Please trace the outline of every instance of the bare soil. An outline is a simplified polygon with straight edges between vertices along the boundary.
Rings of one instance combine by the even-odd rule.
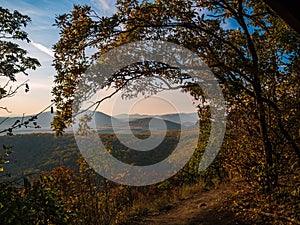
[[[133,225],[219,225],[232,225],[237,224],[241,225],[245,224],[245,223],[236,218],[234,214],[230,209],[229,204],[230,206],[230,196],[232,196],[236,190],[236,187],[232,185],[223,185],[216,189],[201,192],[196,194],[192,197],[181,201],[175,205],[170,205],[166,207],[160,213],[151,214],[141,218],[136,218],[127,223]]]

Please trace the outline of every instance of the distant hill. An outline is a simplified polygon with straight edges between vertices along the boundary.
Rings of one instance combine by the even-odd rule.
[[[139,128],[145,130],[149,130],[149,125],[151,120],[151,122],[152,128],[155,130],[164,130],[161,124],[162,123],[164,122],[167,128],[167,130],[179,130],[181,129],[181,125],[177,123],[171,122],[171,121],[154,118],[142,118],[144,119],[139,119],[133,120],[129,122],[130,127],[134,129]]]
[[[48,171],[59,166],[69,166],[73,168],[78,168],[77,160],[80,153],[73,134],[66,134],[63,136],[55,138],[53,134],[48,133],[38,134],[26,134],[10,136],[0,136],[0,145],[12,145],[12,154],[8,157],[9,163],[4,165],[5,170],[4,173],[0,173],[0,183],[4,180],[13,180],[22,176],[25,175],[33,174],[34,176],[42,171]],[[171,126],[172,130],[166,133],[163,131],[158,130],[152,134],[154,138],[160,139],[161,135],[166,135],[164,139],[158,147],[150,151],[135,151],[127,147],[120,142],[115,134],[98,134],[102,142],[106,148],[112,150],[111,154],[116,158],[128,164],[142,165],[152,165],[166,158],[176,147],[181,133],[177,130],[173,130],[179,125],[171,122],[167,122],[167,126]],[[184,144],[183,145],[186,150],[194,147],[191,140],[197,138],[197,130],[194,130],[189,133],[188,137],[183,139]],[[143,119],[141,120],[134,121],[132,125],[145,127],[149,120]],[[140,139],[144,139],[149,137],[146,132],[136,132],[135,136]],[[13,177],[5,177],[8,172]]]
[[[27,127],[22,126],[22,127],[15,130],[14,131],[15,134],[36,133],[51,133],[53,132],[51,128],[51,123],[55,114],[51,114],[50,112],[43,112],[45,113],[40,114],[35,121],[36,125],[33,122],[33,121],[29,123]],[[121,122],[117,119],[112,117],[101,112],[96,112],[95,115],[96,126],[99,127],[111,127],[112,121],[111,123],[112,119],[116,123]],[[23,117],[0,117],[0,131],[4,130],[10,127],[17,121],[25,121],[29,120],[32,116],[25,116]],[[69,128],[70,132],[72,128]],[[34,128],[37,127],[39,128]]]
[[[10,136],[0,136],[0,142],[1,146],[3,145],[12,146],[12,154],[8,157],[9,163],[4,165],[5,171],[4,173],[0,174],[0,176],[8,173],[12,176],[11,178],[7,177],[6,179],[14,179],[20,177],[24,175],[40,173],[42,171],[47,170],[51,170],[56,167],[61,166],[65,166],[76,167],[76,162],[78,157],[79,151],[74,138],[71,134],[67,134],[62,137],[55,138],[53,134],[47,133],[39,134],[26,134]],[[0,180],[4,179],[6,177],[2,177]]]
[[[165,158],[177,143],[178,133],[182,128],[197,132],[192,125],[196,123],[197,118],[195,114],[179,114],[184,121],[183,128],[180,122],[178,114],[169,114],[156,117],[136,114],[130,115],[129,130],[124,118],[128,117],[128,115],[113,117],[101,112],[96,112],[94,117],[99,134],[109,149],[113,150],[112,154],[116,157],[120,156],[124,162],[146,165],[156,162]],[[76,162],[79,152],[76,142],[70,128],[64,137],[55,138],[52,132],[50,125],[55,114],[48,112],[44,112],[34,121],[37,123],[30,122],[26,128],[24,127],[14,130],[14,136],[10,137],[3,134],[0,138],[0,145],[13,145],[12,154],[9,158],[10,163],[5,166],[6,172],[12,174],[13,178],[19,177],[26,174],[37,173],[44,170],[50,170],[58,166],[66,166],[77,167]],[[114,134],[116,132],[125,135],[129,132],[133,132],[137,136],[143,139],[147,138],[150,124],[157,138],[164,133],[162,124],[164,122],[168,131],[166,140],[156,149],[147,153],[133,152],[125,146],[120,143]],[[32,116],[26,116],[24,117],[12,117],[10,118],[0,117],[0,130],[3,130],[13,125],[17,120],[22,121],[28,121]],[[190,141],[187,139],[186,147],[188,147]],[[115,130],[112,129],[112,121],[115,126]],[[37,125],[40,128],[36,129]]]
[[[116,131],[122,131],[126,128],[127,124],[125,124],[126,118],[130,118],[130,125],[131,129],[138,131],[143,130],[149,130],[149,122],[151,118],[157,117],[163,119],[166,123],[168,130],[180,130],[182,123],[185,127],[189,127],[195,125],[198,120],[198,115],[195,113],[167,114],[154,116],[150,115],[130,114],[131,115],[122,114],[112,117],[104,113],[100,112],[95,112],[95,118],[96,126],[99,132],[104,133],[113,133],[112,124],[116,125]],[[14,134],[37,133],[52,133],[51,123],[55,114],[51,114],[50,112],[45,112],[38,116],[38,118],[33,122],[32,120],[26,127],[22,126],[21,128],[14,130]],[[0,131],[4,130],[10,127],[17,121],[25,121],[29,120],[33,116],[25,116],[23,117],[0,117]],[[153,129],[161,130],[160,124],[162,121],[157,119],[153,121],[152,125],[154,125]],[[67,133],[72,132],[72,128],[68,128]]]
[[[122,114],[116,115],[113,117],[123,121],[129,118],[131,120],[141,119],[157,117],[161,118],[165,120],[180,124],[181,121],[183,125],[185,123],[190,123],[195,124],[199,119],[198,114],[196,113],[180,113],[178,114],[172,114],[154,115],[147,115],[137,114],[133,114],[127,115],[129,114]]]
[[[175,123],[179,123],[180,125],[180,120],[182,124],[188,123],[195,124],[198,122],[199,118],[197,113],[182,113],[178,114],[166,114],[158,116],[166,120],[171,121]]]
[[[96,128],[97,127],[112,127],[112,122],[114,122],[115,124],[119,124],[122,122],[117,118],[115,118],[108,115],[104,113],[100,112],[96,112],[95,115]]]
[[[44,112],[38,116],[36,120],[30,122],[27,126],[27,127],[22,126],[22,127],[15,130],[14,129],[14,133],[43,133],[48,132],[46,133],[52,132],[51,127],[51,123],[53,119],[54,115],[49,112]],[[0,117],[0,131],[4,130],[12,126],[17,121],[24,122],[22,121],[27,121],[33,116],[29,115],[31,116],[17,117]],[[36,124],[33,123],[36,122]]]
[[[148,115],[134,114],[133,114],[118,114],[120,115],[115,115],[114,118],[116,118],[120,120],[124,120],[128,119],[128,118],[132,120],[133,118],[133,120],[136,119],[148,118],[152,116]]]

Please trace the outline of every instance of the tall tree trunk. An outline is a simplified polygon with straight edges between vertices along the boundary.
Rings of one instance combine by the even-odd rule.
[[[277,177],[278,177],[274,166],[272,145],[269,138],[268,131],[268,127],[266,119],[266,111],[264,105],[263,97],[262,95],[261,80],[259,76],[260,72],[259,67],[259,59],[254,41],[253,41],[247,25],[245,21],[243,9],[244,9],[243,4],[243,0],[238,0],[237,16],[237,20],[241,26],[245,33],[247,40],[247,44],[249,52],[252,58],[252,64],[251,69],[253,78],[252,83],[254,90],[258,113],[259,122],[260,130],[260,135],[263,143],[263,147],[265,156],[265,162],[266,166],[265,170],[266,174],[266,187],[263,187],[266,192],[272,191],[277,185],[278,181]]]
[[[275,189],[278,185],[278,175],[274,166],[273,155],[273,148],[269,138],[268,131],[268,127],[266,120],[266,116],[264,104],[261,93],[261,88],[258,84],[256,87],[254,87],[256,93],[256,97],[259,120],[260,132],[261,139],[262,139],[265,158],[266,187],[263,187],[266,192],[269,192]]]

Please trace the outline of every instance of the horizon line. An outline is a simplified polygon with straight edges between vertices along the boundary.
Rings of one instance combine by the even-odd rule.
[[[197,112],[179,112],[161,113],[154,114],[134,113],[124,113],[114,114],[114,115],[100,111],[97,110],[96,112],[102,113],[108,116],[114,117],[122,115],[132,115],[149,116],[159,116],[166,115],[183,114],[197,114]],[[25,114],[25,113],[22,115],[10,115],[4,116],[6,115],[0,115],[0,118],[5,118],[24,117],[28,117],[37,115],[39,113],[35,114]],[[40,114],[40,115],[45,113],[49,113],[55,115],[56,115],[56,112],[51,113],[51,111],[46,111]]]

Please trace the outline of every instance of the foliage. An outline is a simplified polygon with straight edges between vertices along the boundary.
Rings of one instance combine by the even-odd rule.
[[[23,221],[21,224],[121,224],[131,219],[136,216],[141,216],[151,212],[158,212],[167,206],[188,197],[201,190],[201,183],[192,184],[194,186],[180,185],[176,184],[178,178],[170,179],[168,183],[163,183],[146,187],[135,187],[116,184],[102,178],[89,168],[84,160],[79,158],[80,169],[71,169],[67,167],[59,167],[54,169],[50,172],[45,172],[42,174],[30,184],[27,180],[22,187],[17,188],[9,185],[2,185],[0,203],[1,222],[5,224],[18,224],[19,220]],[[184,177],[184,175],[179,176]]]
[[[71,168],[78,168],[76,161],[80,153],[73,135],[69,134],[59,137],[55,137],[51,134],[29,134],[0,137],[0,142],[7,145],[10,143],[14,143],[14,154],[8,157],[11,162],[6,165],[6,173],[10,174],[10,177],[1,177],[0,181],[9,180],[13,180],[19,177],[32,175],[34,177],[43,171],[50,171],[56,167],[63,166],[68,166]],[[171,153],[178,143],[178,131],[173,131],[169,130],[164,140],[159,146],[148,153],[142,154],[123,145],[114,134],[100,134],[100,137],[106,148],[111,150],[111,154],[118,159],[129,164],[144,165],[149,165],[160,161],[167,157]],[[194,165],[193,169],[194,171],[191,175],[190,179],[192,179],[192,174],[197,173],[197,164],[199,157],[193,164]],[[186,146],[186,151],[190,147],[189,142],[192,140],[188,139],[183,141],[183,146]],[[152,133],[153,137],[159,138],[161,134],[160,131]],[[143,133],[136,135],[140,138],[148,137],[148,134]],[[197,131],[193,131],[194,135]]]
[[[53,221],[51,218],[61,219],[61,223],[68,221],[67,224],[120,224],[136,215],[144,215],[149,212],[154,211],[158,211],[168,205],[190,195],[190,192],[184,190],[198,191],[201,185],[199,173],[196,167],[199,159],[196,154],[187,165],[176,175],[168,180],[156,185],[152,185],[148,187],[131,187],[117,184],[108,181],[95,173],[89,166],[82,157],[79,158],[77,166],[73,164],[73,169],[66,167],[59,167],[55,168],[50,172],[40,172],[43,168],[49,170],[54,167],[60,165],[53,162],[58,156],[64,157],[68,152],[73,153],[71,157],[77,156],[75,149],[76,144],[74,139],[70,136],[66,135],[55,139],[51,134],[36,134],[34,135],[18,135],[10,137],[3,137],[9,142],[14,142],[19,154],[23,157],[29,156],[34,161],[42,163],[36,179],[33,180],[31,185],[27,180],[23,186],[18,186],[2,185],[3,194],[0,199],[3,199],[3,215],[2,219],[7,221],[13,218],[11,224],[17,223],[21,219],[26,216],[25,222],[37,224],[37,221],[44,221],[44,218],[49,218],[49,221]],[[120,144],[114,135],[102,134],[101,138],[105,145],[112,147],[111,154],[120,159],[125,161],[132,160],[132,155],[128,149],[125,155],[121,150]],[[177,141],[177,131],[169,131],[163,147],[173,146]],[[136,163],[150,163],[157,158],[158,150],[157,153],[144,159],[135,158]],[[29,171],[32,161],[28,159],[27,170],[23,165],[19,163],[23,171]],[[38,147],[42,143],[43,148],[31,149],[30,144],[34,140]],[[44,162],[42,151],[43,152],[49,151],[53,153],[45,156],[49,161]],[[37,207],[41,208],[40,217],[31,217],[36,212]],[[59,146],[64,146],[66,149],[59,151],[52,145],[55,143]],[[195,190],[191,187],[186,186],[189,184],[195,185]],[[19,149],[30,149],[23,153]],[[64,165],[67,165],[68,161],[64,160]],[[46,204],[49,198],[53,200]],[[53,210],[47,209],[48,205]],[[143,133],[137,136],[142,137]],[[163,150],[160,154],[164,155]],[[208,183],[209,178],[205,179]],[[43,207],[39,204],[45,204]],[[24,210],[20,210],[23,206]]]
[[[24,225],[39,224],[41,225],[46,224],[69,224],[68,221],[70,219],[70,215],[64,210],[62,203],[56,196],[56,190],[51,187],[45,187],[44,182],[45,177],[43,178],[41,177],[37,180],[31,185],[26,178],[24,181],[24,187],[20,190],[10,184],[1,184],[0,195],[0,213],[1,215],[0,220],[1,224],[15,224],[13,225],[20,224]]]
[[[228,105],[229,118],[241,120],[248,128],[250,134],[246,137],[255,138],[259,157],[263,164],[260,179],[264,180],[263,190],[268,192],[275,189],[278,185],[278,174],[276,160],[281,151],[276,140],[280,140],[280,146],[286,149],[292,149],[300,160],[299,140],[295,136],[299,129],[290,121],[297,121],[299,117],[299,91],[298,87],[299,79],[299,68],[297,64],[299,60],[299,35],[290,28],[261,1],[226,0],[218,1],[213,0],[193,1],[119,1],[117,5],[118,10],[112,17],[98,17],[88,6],[75,6],[72,12],[59,16],[56,24],[60,30],[61,38],[54,48],[56,53],[55,66],[58,73],[55,81],[57,85],[53,90],[56,104],[60,113],[54,120],[53,124],[58,134],[72,121],[71,114],[71,107],[74,96],[76,80],[84,81],[84,72],[87,67],[98,60],[99,56],[113,48],[129,42],[140,40],[162,40],[176,43],[194,51],[208,64],[223,87],[223,91]],[[131,85],[130,79],[137,80],[149,77],[154,66],[156,74],[169,80],[181,82],[182,86],[194,96],[201,97],[202,93],[194,89],[188,81],[189,77],[171,68],[164,68],[163,72],[156,71],[163,65],[147,63],[143,65],[132,65],[130,74],[126,73],[128,67],[117,73],[104,85],[126,89]],[[84,52],[89,48],[93,48],[99,50],[93,55],[89,57]],[[239,143],[245,147],[248,140],[244,139],[246,143]]]
[[[29,57],[26,50],[21,48],[17,42],[18,41],[23,41],[30,42],[28,35],[22,28],[25,27],[32,21],[28,16],[24,15],[17,11],[11,12],[11,11],[0,6],[0,77],[3,77],[2,82],[5,82],[2,84],[0,84],[0,100],[4,98],[11,97],[15,95],[17,91],[20,87],[25,86],[25,92],[29,92],[29,86],[26,81],[20,85],[16,87],[11,86],[10,82],[17,82],[16,75],[21,74],[28,75],[27,71],[31,69],[35,70],[40,64],[38,60],[34,58]],[[3,172],[3,159],[6,163],[5,156],[7,156],[7,150],[6,153],[0,155],[0,168]],[[0,131],[0,133],[5,132],[9,135],[12,135],[12,127],[4,131]],[[4,110],[7,112],[11,112],[4,106],[0,105],[0,110]],[[13,126],[19,125],[17,121]],[[4,123],[0,120],[0,124]]]
[[[73,170],[67,167],[58,167],[49,172],[43,172],[31,185],[27,184],[20,189],[12,186],[3,186],[2,190],[7,197],[2,200],[11,206],[5,214],[4,219],[10,218],[11,212],[13,215],[15,209],[20,217],[30,215],[36,209],[34,204],[38,205],[45,200],[38,193],[46,193],[44,197],[55,198],[56,205],[61,206],[48,211],[47,215],[41,214],[41,221],[44,216],[48,218],[58,215],[70,224],[119,224],[136,216],[141,216],[151,212],[158,212],[166,206],[179,201],[195,192],[199,192],[205,188],[209,189],[219,184],[220,180],[226,180],[227,176],[224,172],[234,173],[237,165],[239,170],[243,170],[243,166],[249,161],[239,159],[247,156],[244,152],[231,149],[223,149],[215,162],[208,170],[201,173],[196,168],[202,155],[205,139],[199,141],[199,147],[190,161],[181,171],[171,178],[159,184],[145,187],[130,187],[109,182],[98,175],[90,168],[83,158],[79,157],[78,164]],[[280,222],[295,218],[298,212],[297,205],[297,198],[299,191],[298,171],[297,161],[294,157],[285,168],[286,174],[280,179],[287,179],[281,182],[290,186],[280,190],[270,196],[259,194],[249,187],[254,186],[260,188],[261,184],[252,183],[258,181],[255,177],[249,182],[252,186],[245,186],[232,202],[232,208],[236,213],[238,217],[246,218],[254,224],[259,220],[266,221],[270,220],[275,216]],[[51,148],[51,133],[50,134],[31,135],[15,136],[10,138],[26,139],[30,137],[35,139],[37,143],[43,143],[47,148]],[[115,146],[115,151],[110,152],[124,161],[127,157],[119,150],[119,144],[112,135],[102,135],[103,141],[108,145]],[[13,207],[16,203],[12,202],[16,195],[21,197],[18,201],[21,205],[30,198],[32,207],[23,211]],[[75,143],[72,144],[72,139],[66,135],[56,140],[60,146],[70,146],[70,152],[74,152]],[[59,151],[53,155],[47,157],[54,159],[56,154],[60,155],[69,150]],[[29,186],[32,191],[30,195],[24,195],[25,191]],[[289,204],[293,204],[293,210],[288,211],[283,209],[287,208]],[[45,150],[37,149],[33,155]],[[291,153],[287,153],[282,162],[287,162],[286,157]],[[255,155],[247,157],[258,160]],[[266,198],[268,198],[268,208],[266,208]],[[269,212],[272,218],[266,217]],[[10,191],[14,190],[14,196]],[[244,171],[238,174],[245,174]],[[32,139],[28,139],[29,144]],[[36,161],[40,161],[37,157]]]
[[[299,143],[300,119],[299,35],[294,31],[260,0],[224,0],[176,1],[172,0],[142,1],[118,1],[116,13],[110,17],[100,17],[87,6],[74,6],[73,11],[57,17],[56,24],[60,30],[61,38],[55,46],[55,58],[54,65],[57,71],[53,93],[58,112],[52,124],[57,134],[62,134],[64,130],[72,121],[72,109],[77,81],[83,81],[83,85],[92,85],[90,92],[80,94],[87,98],[95,88],[89,80],[85,80],[85,70],[91,65],[104,53],[115,47],[138,40],[162,40],[176,43],[196,52],[210,67],[222,87],[228,107],[228,128],[221,152],[214,164],[205,172],[198,172],[197,166],[206,144],[210,129],[209,108],[199,104],[201,117],[200,126],[202,134],[198,148],[190,162],[175,176],[155,186],[137,188],[118,185],[107,181],[96,175],[81,158],[79,171],[63,167],[54,169],[51,173],[44,174],[50,179],[43,179],[42,187],[54,191],[49,193],[59,205],[64,207],[64,212],[60,212],[60,206],[57,213],[64,221],[72,217],[70,224],[113,224],[120,223],[126,216],[126,212],[135,207],[137,202],[144,203],[147,198],[153,201],[153,196],[165,196],[176,187],[188,183],[198,183],[202,177],[210,188],[215,178],[244,181],[242,189],[232,202],[232,207],[238,215],[255,224],[297,224],[299,216],[299,168],[300,156]],[[140,90],[136,81],[151,79],[157,76],[179,85],[197,99],[204,99],[203,92],[189,81],[189,76],[176,68],[153,62],[144,62],[129,66],[115,73],[103,86],[124,90],[130,96],[143,91],[152,93],[153,89]],[[127,162],[135,158],[119,143],[113,135],[104,135],[105,143],[113,155]],[[177,142],[176,132],[170,132],[171,145]],[[91,48],[97,52],[92,55],[86,54]],[[149,209],[139,207],[139,212],[143,213]],[[160,157],[163,152],[159,152],[155,160]],[[151,156],[144,159],[153,162]],[[38,195],[34,198],[46,200]],[[147,134],[139,134],[143,139]]]
[[[56,167],[64,165],[73,168],[78,167],[76,162],[79,152],[74,137],[70,135],[66,135],[63,137],[55,138],[52,134],[30,134],[22,135],[4,136],[0,137],[0,142],[7,146],[11,143],[14,143],[13,151],[14,151],[12,155],[5,157],[11,162],[5,165],[5,170],[2,174],[4,175],[0,177],[0,182],[9,181],[25,176],[31,176],[35,177],[43,171],[50,171]]]
[[[0,165],[7,163],[9,163],[9,161],[5,159],[13,152],[11,151],[12,147],[13,146],[9,146],[3,145],[3,153],[0,153]],[[4,170],[4,168],[2,167],[0,167],[0,172],[3,172]]]
[[[37,59],[32,58],[27,56],[27,51],[21,48],[15,41],[23,41],[30,42],[28,35],[22,28],[27,26],[27,24],[32,20],[27,16],[22,14],[17,11],[12,12],[7,9],[0,7],[0,59],[1,68],[0,71],[0,76],[8,78],[8,82],[0,87],[0,99],[7,97],[13,96],[16,92],[18,88],[14,89],[9,86],[10,81],[15,82],[17,74],[22,73],[28,75],[26,71],[29,69],[36,69],[40,64]],[[24,83],[26,93],[29,89],[28,84]]]

